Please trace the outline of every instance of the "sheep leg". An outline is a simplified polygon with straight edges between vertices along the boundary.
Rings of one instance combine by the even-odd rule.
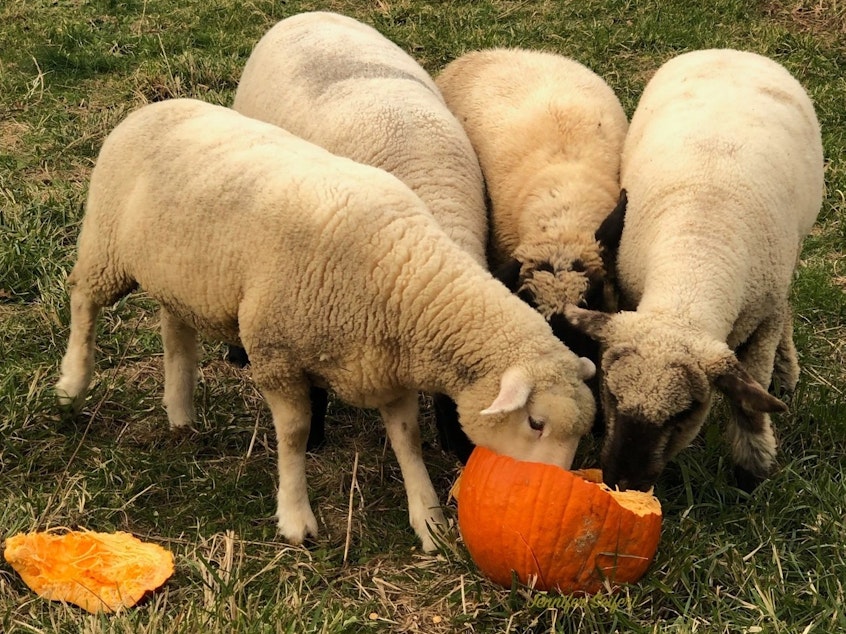
[[[70,293],[70,332],[67,350],[61,364],[61,376],[55,388],[60,404],[64,406],[71,406],[75,410],[79,409],[87,391],[93,373],[96,326],[96,321],[101,305],[97,303],[79,286],[74,286]]]
[[[329,396],[327,390],[319,387],[311,386],[309,396],[311,407],[311,416],[310,429],[307,444],[307,451],[315,451],[321,447],[325,442],[325,419],[328,407]]]
[[[777,444],[769,414],[745,409],[734,402],[730,402],[731,415],[725,431],[735,466],[735,473],[738,485],[749,492],[768,476],[774,466]],[[750,375],[763,386],[768,386],[771,377],[778,344],[784,331],[782,320],[778,318],[772,318],[762,322],[750,337],[736,352],[738,359]]]
[[[408,499],[410,524],[422,542],[423,550],[427,552],[435,551],[437,547],[432,537],[432,532],[443,528],[446,524],[438,499],[422,458],[422,446],[418,418],[418,401],[416,392],[410,392],[380,409],[387,433],[401,470]]]
[[[454,453],[462,464],[466,464],[475,446],[460,426],[456,404],[450,397],[444,394],[433,394],[433,403],[436,425],[438,432],[441,448],[445,451]]]
[[[162,400],[172,429],[185,427],[193,423],[195,416],[193,400],[197,377],[197,369],[199,358],[199,349],[197,341],[197,330],[168,311],[163,307],[160,312],[161,327],[164,355],[164,396]]]
[[[307,447],[307,451],[314,451],[320,448],[325,442],[325,417],[328,406],[328,390],[312,386],[310,394],[312,417]],[[242,368],[246,366],[251,362],[245,349],[239,346],[229,345],[224,357],[227,362]]]
[[[302,544],[307,536],[317,537],[317,522],[309,503],[305,469],[306,459],[306,445],[309,432],[311,414],[307,389],[304,385],[303,394],[293,399],[277,390],[262,390],[270,409],[277,437],[279,486],[277,496],[277,510],[278,530],[288,542],[297,545]]]
[[[779,395],[787,393],[792,393],[795,389],[799,379],[800,368],[798,361],[798,357],[793,338],[793,320],[792,311],[788,306],[785,311],[783,330],[776,352],[773,371],[771,391]]]

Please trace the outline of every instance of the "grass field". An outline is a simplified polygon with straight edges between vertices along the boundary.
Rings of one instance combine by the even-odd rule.
[[[846,166],[846,7],[836,0],[720,0],[697,3],[686,0],[479,1],[395,0],[308,2],[269,0],[5,0],[0,6],[0,539],[21,531],[66,527],[127,531],[173,549],[177,572],[162,589],[138,606],[117,616],[91,616],[74,607],[38,599],[5,562],[0,562],[0,633],[388,632],[652,632],[829,634],[846,631],[846,300]],[[409,527],[400,473],[375,413],[331,404],[327,447],[308,458],[309,489],[323,535],[311,549],[289,547],[275,536],[275,451],[270,417],[248,375],[223,363],[221,346],[206,345],[202,361],[196,434],[173,436],[161,407],[162,363],[155,305],[141,293],[128,297],[101,316],[95,382],[83,412],[76,419],[60,415],[51,392],[68,331],[64,277],[72,264],[89,173],[103,138],[129,111],[147,102],[185,95],[228,106],[247,57],[258,38],[277,20],[313,8],[339,11],[373,25],[434,72],[466,50],[501,45],[539,48],[570,55],[605,76],[631,113],[648,77],[666,58],[691,49],[725,46],[757,51],[781,61],[806,86],[818,107],[827,158],[827,195],[816,229],[807,241],[794,288],[796,336],[804,372],[789,413],[776,418],[780,449],[778,472],[751,496],[735,489],[719,431],[722,407],[694,445],[669,466],[656,488],[666,515],[658,558],[642,581],[619,592],[565,600],[563,606],[543,608],[530,588],[499,589],[479,575],[454,529],[437,556],[423,555]],[[439,450],[427,410],[425,453],[434,484],[445,500],[457,465]],[[577,461],[595,464],[596,448],[587,440]]]

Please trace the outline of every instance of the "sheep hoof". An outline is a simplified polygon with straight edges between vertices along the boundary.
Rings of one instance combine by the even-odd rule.
[[[278,521],[277,527],[279,532],[287,542],[293,545],[302,545],[308,537],[316,539],[318,535],[317,522],[315,517],[310,508],[306,508],[292,511],[277,515]]]
[[[168,413],[169,424],[171,431],[186,430],[194,430],[193,426],[194,418],[193,414],[186,414],[172,415]]]
[[[437,507],[426,513],[425,517],[415,517],[411,518],[411,524],[421,541],[423,551],[427,553],[431,553],[438,550],[438,546],[435,537],[442,536],[446,531],[447,523],[439,507]]]
[[[753,472],[741,466],[734,466],[734,472],[736,483],[739,488],[747,493],[752,493],[757,486],[761,484],[766,478],[756,474]]]
[[[78,414],[82,407],[84,400],[84,396],[73,390],[67,388],[65,381],[61,380],[55,387],[55,394],[59,405],[61,409],[68,411],[74,414]]]

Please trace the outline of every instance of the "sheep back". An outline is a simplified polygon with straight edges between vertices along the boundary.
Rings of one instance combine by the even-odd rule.
[[[558,425],[559,433],[581,435],[582,419],[594,413],[578,359],[555,338],[542,318],[510,293],[445,234],[417,196],[398,179],[384,171],[334,155],[275,126],[244,117],[232,110],[186,98],[148,105],[127,117],[106,139],[93,172],[71,285],[80,285],[102,306],[140,285],[174,315],[209,337],[245,346],[253,362],[253,374],[259,386],[285,391],[289,384],[311,376],[330,386],[342,400],[356,406],[379,407],[395,399],[398,391],[422,389],[462,396],[479,428],[479,413],[498,394],[500,377],[512,366],[520,366],[535,386],[556,388],[570,398],[574,426]]]
[[[537,244],[593,239],[593,233],[613,208],[619,193],[619,158],[628,123],[622,106],[611,88],[597,74],[576,61],[551,53],[518,49],[492,49],[467,53],[448,64],[435,79],[445,100],[462,123],[478,156],[492,205],[492,260],[496,266],[506,261],[522,243]]]
[[[448,109],[431,77],[413,58],[373,28],[351,18],[329,12],[309,12],[284,19],[267,32],[257,44],[244,69],[232,107],[242,113],[282,127],[337,154],[389,171],[413,189],[421,198],[449,236],[483,265],[488,232],[483,183],[478,161],[462,127]]]
[[[663,65],[649,82],[633,116],[623,155],[622,182],[629,200],[617,261],[619,281],[626,303],[644,310],[678,309],[679,294],[703,323],[703,329],[735,346],[746,339],[770,310],[783,310],[801,243],[817,217],[823,198],[823,154],[820,131],[811,100],[797,80],[777,62],[756,54],[726,49],[713,49],[682,54]]]

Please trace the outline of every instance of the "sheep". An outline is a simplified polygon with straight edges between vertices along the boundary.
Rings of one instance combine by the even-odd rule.
[[[408,54],[369,25],[336,13],[319,11],[298,14],[278,22],[258,42],[244,67],[232,107],[245,115],[277,125],[332,152],[383,169],[395,175],[417,193],[450,237],[467,251],[480,264],[484,265],[488,230],[483,181],[478,161],[464,129],[447,107],[429,74]],[[325,392],[314,390],[310,448],[323,442],[323,419],[328,401]],[[244,366],[248,356],[231,348],[226,357]]]
[[[611,266],[622,227],[622,209],[619,180],[620,155],[628,124],[626,113],[613,90],[596,73],[572,59],[552,53],[514,48],[498,48],[469,52],[449,63],[434,79],[449,107],[462,123],[479,158],[490,201],[490,262],[495,275],[548,320],[554,331],[576,354],[598,360],[598,345],[570,326],[563,314],[568,302],[603,311],[616,309]],[[456,421],[443,421],[460,436]],[[459,438],[453,444],[466,446]]]
[[[476,155],[463,127],[447,107],[434,81],[423,67],[403,50],[372,27],[349,17],[330,12],[319,11],[296,14],[277,23],[258,41],[243,70],[232,106],[242,114],[279,126],[338,155],[384,169],[399,178],[419,196],[447,234],[480,264],[484,265],[488,229],[482,175]]]
[[[309,386],[329,388],[350,405],[380,409],[405,482],[411,524],[428,552],[436,547],[428,527],[444,526],[444,518],[420,453],[417,390],[442,391],[456,400],[466,432],[477,443],[514,457],[568,466],[594,412],[593,396],[584,382],[596,369],[560,344],[541,317],[517,299],[443,232],[419,198],[403,183],[385,171],[336,156],[273,125],[245,117],[228,108],[189,99],[176,99],[144,106],[128,116],[106,138],[92,173],[76,262],[68,278],[71,315],[69,340],[56,389],[61,404],[79,409],[93,374],[95,323],[99,310],[139,286],[160,303],[165,382],[163,401],[171,427],[181,428],[193,421],[198,335],[243,346],[251,358],[253,377],[270,408],[278,442],[277,528],[294,545],[317,533],[317,524],[309,502],[305,474],[305,446],[310,417]]]
[[[696,437],[708,413],[715,389],[728,398],[731,414],[725,431],[740,488],[751,490],[773,471],[777,446],[769,414],[787,410],[786,405],[765,390],[773,374],[788,391],[796,386],[799,369],[793,342],[789,290],[802,245],[819,212],[824,194],[823,155],[820,130],[811,100],[796,79],[777,62],[756,54],[726,48],[688,52],[665,63],[648,83],[633,115],[623,154],[621,180],[629,200],[618,254],[617,271],[624,311],[611,315],[570,307],[565,311],[572,323],[602,343],[602,393],[607,429],[601,460],[607,485],[644,490],[656,482],[665,465]]]

